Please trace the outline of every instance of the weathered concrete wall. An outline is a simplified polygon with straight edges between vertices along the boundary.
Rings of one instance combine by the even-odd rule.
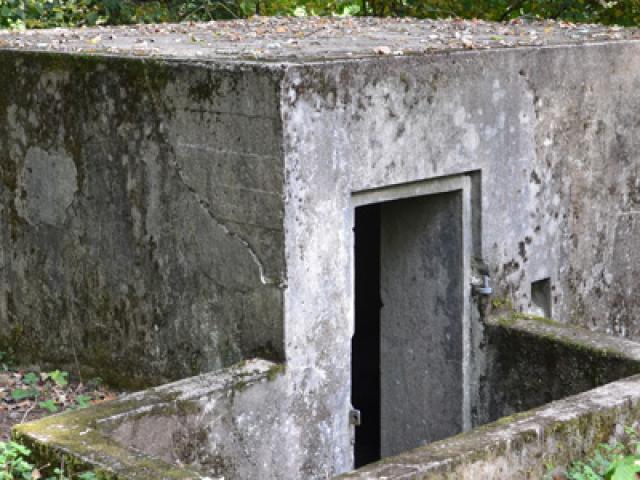
[[[548,465],[559,466],[568,466],[573,460],[592,453],[598,445],[625,438],[625,427],[637,428],[640,415],[640,400],[638,396],[640,377],[636,376],[612,383],[591,391],[546,405],[538,409],[510,417],[467,433],[401,454],[381,461],[340,477],[340,479],[435,480],[474,480],[541,479],[547,477]]]
[[[286,160],[287,204],[285,220],[288,283],[297,287],[284,293],[288,362],[308,376],[304,385],[313,385],[313,411],[332,411],[338,436],[322,435],[317,444],[331,443],[338,452],[336,472],[350,463],[350,442],[346,424],[349,408],[350,340],[353,326],[352,263],[353,192],[439,177],[471,173],[479,180],[477,198],[481,213],[475,215],[474,254],[489,265],[497,296],[510,298],[517,309],[529,309],[531,282],[551,277],[554,318],[633,336],[638,297],[633,295],[633,276],[640,264],[637,250],[629,247],[637,242],[634,212],[637,208],[637,171],[640,163],[635,132],[640,101],[636,60],[640,45],[624,44],[475,52],[459,52],[429,56],[322,63],[290,68],[285,79],[283,110]],[[480,389],[484,369],[482,355],[474,355],[474,417],[483,418],[486,401]],[[473,343],[482,346],[483,334],[474,301]]]
[[[633,222],[638,200],[635,105],[634,90],[640,80],[632,71],[636,44],[621,44],[508,51],[445,54],[416,59],[390,59],[353,64],[346,62],[291,71],[287,131],[291,166],[324,175],[314,177],[327,198],[348,196],[348,192],[479,170],[482,180],[482,237],[477,240],[497,282],[498,294],[512,295],[518,306],[528,307],[530,282],[552,276],[554,285],[554,315],[611,331],[616,324],[607,307],[616,305],[617,316],[632,322],[634,295],[620,287],[639,262],[620,246],[638,237]],[[297,178],[291,182],[294,192],[306,193],[310,187]],[[314,156],[304,168],[297,161],[302,152]],[[604,67],[610,75],[600,75]],[[319,208],[327,208],[318,198]]]
[[[640,343],[612,337],[608,335],[568,326],[542,318],[529,316],[508,311],[487,320],[487,367],[484,381],[488,398],[485,418],[475,418],[477,424],[484,424],[598,387],[605,384],[640,373]]]
[[[128,388],[187,376],[223,367],[251,355],[283,358],[282,286],[284,279],[281,129],[279,106],[279,71],[249,66],[238,67],[0,51],[0,350],[11,349],[23,361],[78,365],[114,384]]]
[[[119,399],[80,410],[67,412],[15,427],[12,435],[33,448],[41,463],[58,464],[62,458],[77,471],[94,468],[100,476],[115,480],[168,480],[176,478],[210,480],[223,478],[240,480],[262,478],[283,480],[332,477],[335,467],[325,453],[332,445],[316,443],[315,433],[327,430],[327,424],[304,424],[305,415],[314,415],[304,406],[311,404],[310,397],[295,394],[291,386],[300,381],[284,365],[257,359],[243,362],[226,369],[205,374],[125,396]],[[329,411],[316,413],[329,417]]]

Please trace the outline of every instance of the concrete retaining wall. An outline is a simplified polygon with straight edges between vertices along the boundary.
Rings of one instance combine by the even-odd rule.
[[[566,465],[592,451],[600,444],[622,438],[625,426],[636,427],[640,416],[640,377],[635,377],[612,383],[589,392],[552,403],[536,410],[504,419],[471,432],[404,453],[340,477],[340,479],[369,479],[376,478],[412,480],[470,480],[480,478],[490,480],[505,480],[514,478],[541,479],[548,473],[548,466]]]

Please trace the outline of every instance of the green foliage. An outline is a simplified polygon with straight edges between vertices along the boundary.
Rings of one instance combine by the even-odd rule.
[[[93,472],[84,472],[79,474],[69,475],[65,470],[63,466],[55,467],[49,471],[50,477],[43,474],[45,467],[39,468],[34,465],[31,460],[31,452],[28,448],[21,444],[16,442],[0,442],[0,480],[35,480],[39,479],[48,480],[97,480],[97,475]]]
[[[622,441],[609,444],[602,444],[597,447],[593,455],[585,459],[574,461],[567,472],[567,479],[572,480],[635,480],[640,477],[640,456],[640,439],[635,429],[628,427],[625,430],[625,437]],[[548,470],[552,471],[552,466],[548,466]],[[551,472],[546,476],[551,479]]]
[[[22,376],[21,382],[26,388],[21,387],[15,388],[11,391],[11,396],[15,401],[19,401],[27,399],[38,399],[39,396],[45,396],[50,389],[47,380],[51,380],[56,386],[62,388],[68,384],[68,372],[57,370],[39,375],[31,371]],[[48,399],[38,405],[52,412],[56,412],[58,410],[53,401]]]
[[[630,480],[638,478],[637,474],[640,473],[640,457],[634,456],[623,458],[612,463],[610,468],[605,475],[605,480]]]
[[[97,477],[95,473],[93,472],[86,472],[78,475],[77,478],[79,480],[97,480]]]
[[[11,395],[14,400],[18,401],[30,398],[36,398],[38,395],[38,391],[34,389],[26,389],[18,388],[11,391]]]
[[[32,372],[30,372],[23,376],[22,381],[24,384],[29,385],[35,385],[39,380],[39,376]]]
[[[56,413],[58,411],[58,407],[52,399],[47,399],[46,401],[40,402],[39,401],[39,406],[47,410],[52,413]]]
[[[22,412],[22,422],[27,421],[29,415],[34,409],[38,408],[35,413],[40,417],[45,409],[49,413],[56,413],[60,411],[81,409],[89,407],[93,404],[111,400],[117,397],[117,393],[106,388],[102,379],[98,378],[91,379],[85,384],[76,380],[70,381],[68,372],[59,370],[38,373],[26,371],[22,369],[11,369],[2,374],[2,380],[3,384],[0,388],[1,395],[0,400],[0,414],[2,409],[10,409],[17,415]]]
[[[81,409],[89,407],[91,405],[90,400],[91,402],[91,397],[84,395],[81,395],[77,396],[75,400],[76,400],[77,407]]]
[[[67,376],[68,378],[68,372],[64,371],[56,370],[48,373],[48,378],[49,378],[59,387],[63,387],[67,385],[68,383]]]
[[[176,11],[178,19],[187,20],[204,20],[229,19],[245,17],[254,13],[251,7],[256,8],[250,2],[229,0],[187,0],[178,6]]]
[[[449,17],[480,18],[491,20],[507,20],[518,17],[563,19],[574,22],[587,22],[628,25],[640,25],[640,0],[146,0],[0,0],[0,28],[43,28],[61,26],[81,26],[168,22],[244,18],[254,15],[360,15],[387,16],[411,16],[423,18]]]
[[[332,1],[328,0],[308,0],[295,2],[304,6],[307,12],[316,14],[347,13],[354,15],[393,16],[411,16],[423,18],[459,17],[468,18],[481,18],[489,20],[502,21],[518,17],[562,19],[574,22],[586,22],[628,25],[638,25],[640,21],[640,0],[620,0],[614,1],[594,0],[390,0]]]
[[[32,473],[34,469],[34,465],[28,462],[27,459],[31,452],[27,448],[20,444],[15,442],[7,442],[9,443],[0,442],[0,480],[12,480],[23,479],[28,480],[32,479]]]
[[[55,370],[50,372],[42,373],[39,375],[33,372],[29,372],[21,376],[20,385],[12,389],[10,393],[13,400],[17,402],[25,400],[31,400],[36,401],[38,406],[52,413],[56,413],[60,410],[60,406],[53,397],[69,384],[68,378],[69,373],[65,371]],[[68,408],[86,408],[91,405],[92,397],[85,395],[78,394],[72,396],[70,402],[65,406]],[[93,384],[98,386],[102,383],[102,379],[93,379]]]
[[[0,28],[41,28],[73,26],[90,26],[106,24],[124,24],[162,22],[176,20],[170,14],[166,5],[157,1],[140,3],[129,0],[0,0]]]

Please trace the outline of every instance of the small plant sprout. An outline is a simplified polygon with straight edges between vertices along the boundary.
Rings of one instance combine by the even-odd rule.
[[[19,388],[11,391],[11,396],[15,401],[19,401],[27,399],[35,399],[38,395],[38,391],[34,389],[25,389]]]
[[[29,385],[34,385],[38,383],[40,379],[39,376],[32,372],[30,372],[24,375],[22,380],[24,384]]]
[[[63,387],[67,385],[68,383],[67,376],[68,378],[68,372],[65,371],[55,370],[51,372],[49,372],[49,378],[59,387]]]
[[[89,407],[91,405],[90,400],[91,402],[91,397],[84,395],[80,395],[76,397],[76,399],[77,407],[81,409]]]
[[[58,407],[55,402],[51,399],[46,399],[48,400],[39,403],[39,406],[44,409],[48,410],[51,413],[55,413],[59,411]]]

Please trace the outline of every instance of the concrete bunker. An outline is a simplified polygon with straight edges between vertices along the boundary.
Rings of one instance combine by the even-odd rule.
[[[60,353],[53,361],[93,359],[94,369],[117,365],[112,377],[142,386],[176,380],[91,410],[61,415],[17,428],[14,434],[43,454],[93,466],[110,479],[224,478],[321,479],[343,474],[357,465],[384,455],[385,459],[348,474],[354,478],[542,478],[546,462],[564,462],[640,419],[640,379],[628,376],[638,372],[640,303],[633,287],[640,266],[637,121],[640,44],[637,31],[532,22],[524,25],[372,19],[331,19],[319,32],[297,18],[262,20],[228,24],[231,37],[210,24],[154,28],[0,33],[0,343],[29,346],[30,362],[47,352]],[[369,380],[365,392],[380,391],[362,410],[362,427],[354,427],[352,382]],[[489,275],[494,293],[490,301],[472,293],[471,283],[484,290],[483,275]],[[369,454],[357,429],[371,427]],[[438,370],[438,391],[433,393],[427,368]],[[145,442],[145,432],[157,432],[158,442]],[[45,179],[49,183],[40,196],[31,195]],[[356,24],[356,40],[341,36]],[[431,268],[437,276],[414,275]],[[446,421],[433,423],[433,411]]]

